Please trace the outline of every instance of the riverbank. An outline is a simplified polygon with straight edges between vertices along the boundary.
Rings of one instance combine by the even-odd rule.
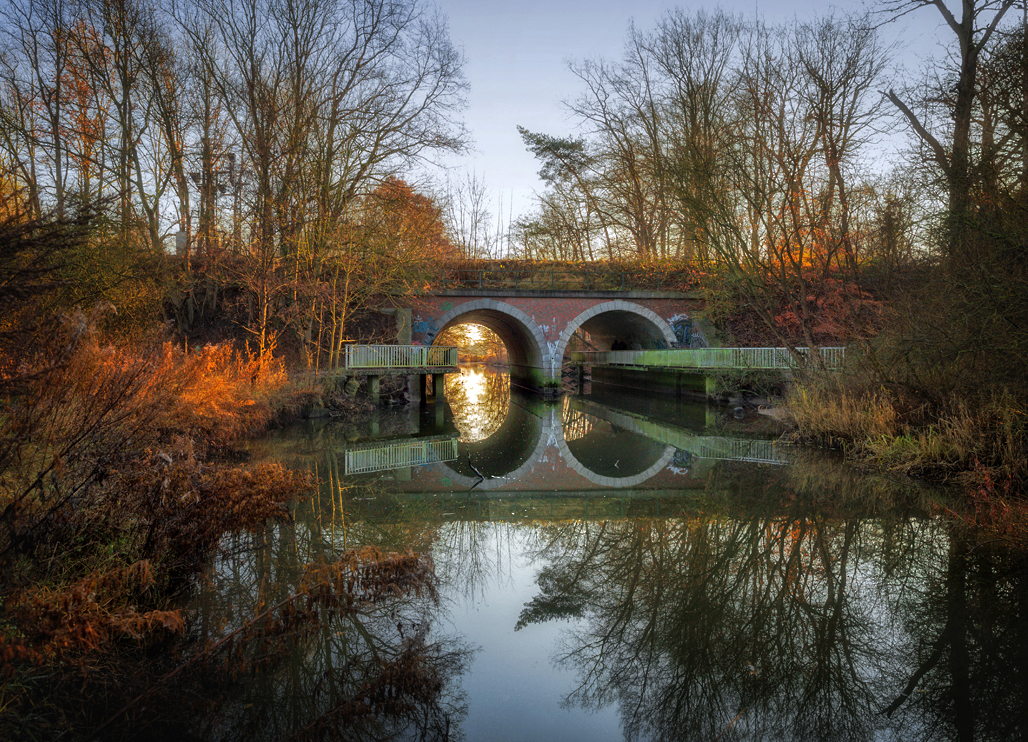
[[[784,398],[784,410],[793,429],[792,437],[805,442],[844,450],[847,456],[867,466],[955,486],[963,496],[963,506],[948,513],[971,528],[981,528],[996,535],[1028,545],[1028,412],[1023,401],[1008,391],[984,392],[974,396],[952,394],[929,401],[908,391],[881,385],[871,388],[850,377],[808,379],[791,386]]]
[[[277,464],[249,464],[236,444],[302,407],[312,391],[291,383],[279,362],[234,351],[228,345],[208,346],[187,355],[170,344],[113,346],[97,336],[88,318],[79,315],[34,340],[29,354],[3,359],[0,394],[0,707],[0,739],[137,739],[143,730],[154,739],[183,739],[207,683],[220,688],[257,669],[278,636],[316,630],[325,615],[344,615],[369,601],[392,600],[391,585],[403,582],[403,591],[431,588],[432,575],[418,559],[378,553],[329,554],[323,563],[310,565],[300,594],[285,596],[277,605],[232,618],[235,629],[217,641],[197,642],[185,605],[228,534],[264,531],[290,519],[290,502],[308,495],[317,481],[309,473],[288,471]]]

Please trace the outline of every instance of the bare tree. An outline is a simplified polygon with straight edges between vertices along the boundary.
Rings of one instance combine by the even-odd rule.
[[[723,12],[691,14],[681,9],[674,9],[662,19],[646,44],[661,73],[667,155],[666,171],[669,195],[678,214],[681,252],[704,266],[711,265],[719,255],[733,254],[738,238],[734,215],[723,214],[723,207],[730,201],[731,177],[725,154],[735,149],[741,122],[736,99],[739,80],[736,70],[740,61],[741,45],[747,30],[741,20]]]
[[[464,144],[463,130],[452,117],[463,103],[462,57],[450,45],[443,22],[418,2],[335,0],[233,0],[227,4],[196,0],[179,15],[185,33],[208,27],[214,30],[214,43],[201,47],[202,38],[193,43],[207,52],[206,68],[216,73],[213,79],[243,153],[241,165],[250,172],[248,245],[257,262],[255,277],[271,276],[283,256],[294,256],[308,281],[321,270],[322,261],[330,258],[337,223],[345,220],[355,200],[394,168],[422,158],[427,152],[460,150]],[[273,304],[285,283],[270,287],[266,278],[258,278],[254,287],[256,313],[254,319],[261,348],[266,347]]]
[[[876,131],[876,122],[883,117],[883,102],[870,94],[885,72],[888,58],[871,25],[863,18],[840,20],[828,17],[800,25],[797,31],[795,57],[803,67],[806,79],[806,104],[819,129],[817,135],[828,178],[828,187],[823,197],[829,231],[823,252],[823,268],[827,269],[841,254],[855,276],[858,262],[857,247],[851,226],[849,167],[858,153]]]
[[[653,60],[646,51],[642,36],[632,27],[622,64],[614,64],[601,61],[586,61],[572,66],[572,70],[586,85],[587,93],[570,105],[570,109],[590,130],[596,187],[602,205],[598,211],[607,223],[630,234],[638,257],[668,256],[671,215],[667,199],[664,147],[663,109],[656,98]]]
[[[463,257],[474,259],[484,259],[492,254],[496,241],[492,226],[492,216],[486,202],[488,192],[484,181],[473,172],[465,172],[461,178],[448,178],[444,188],[443,207],[444,217],[454,244],[458,246]]]
[[[978,95],[978,66],[983,53],[1007,12],[1015,5],[1015,0],[962,0],[958,17],[943,0],[887,0],[881,4],[884,11],[895,19],[926,7],[934,7],[954,34],[957,42],[957,73],[952,104],[949,113],[952,122],[932,122],[924,120],[892,88],[885,94],[906,119],[916,136],[927,148],[932,158],[942,173],[947,185],[951,226],[951,250],[959,253],[971,205],[974,177],[972,165],[972,130],[975,102]]]
[[[68,178],[68,147],[64,134],[65,114],[63,86],[66,80],[71,52],[68,42],[74,23],[71,3],[64,0],[23,0],[5,4],[0,12],[5,54],[2,59],[9,103],[4,106],[10,154],[18,163],[19,169],[34,186],[33,200],[37,205],[45,190],[52,199],[56,214],[61,218],[65,213]]]

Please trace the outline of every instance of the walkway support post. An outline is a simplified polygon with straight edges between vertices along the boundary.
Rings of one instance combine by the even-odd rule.
[[[382,376],[405,376],[408,381],[407,387],[412,399],[417,397],[423,406],[426,401],[426,376],[431,373],[441,386],[444,373],[458,371],[458,349],[454,347],[429,347],[421,345],[347,345],[345,353],[345,368],[351,372],[366,374],[368,378],[368,391],[373,402],[377,404],[380,400],[380,380]],[[418,381],[414,383],[413,376],[418,376]],[[410,314],[408,309],[404,316]]]

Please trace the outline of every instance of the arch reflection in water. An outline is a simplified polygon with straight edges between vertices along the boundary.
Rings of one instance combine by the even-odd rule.
[[[454,422],[462,434],[456,460],[447,465],[447,479],[458,489],[477,488],[500,491],[556,491],[579,492],[584,490],[641,488],[664,489],[680,487],[683,474],[699,480],[717,460],[781,465],[787,462],[787,448],[774,440],[715,436],[705,433],[706,407],[691,405],[678,406],[669,420],[653,418],[648,410],[636,411],[624,398],[564,396],[559,403],[550,403],[512,391],[503,375],[480,367],[454,376],[449,382]],[[405,488],[413,492],[429,475]]]
[[[562,455],[570,467],[593,483],[614,487],[627,487],[642,484],[665,468],[674,457],[675,451],[673,447],[595,414],[591,414],[569,397],[564,397],[562,407],[562,420],[563,440],[557,443]]]
[[[458,484],[468,487],[483,485],[486,489],[517,480],[532,463],[538,460],[549,439],[552,405],[511,387],[508,374],[479,368],[462,370],[460,375],[453,375],[452,385],[453,395],[449,400],[455,423],[461,433],[457,459],[447,464],[454,474],[453,478]]]
[[[467,369],[449,379],[447,390],[455,424],[462,432],[456,460],[446,463],[453,473],[451,479],[460,486],[486,489],[519,488],[518,480],[527,479],[530,487],[537,487],[543,475],[553,488],[577,490],[586,487],[629,487],[641,484],[665,468],[674,456],[675,448],[616,424],[573,408],[568,397],[556,404],[512,390],[505,375],[481,368]]]
[[[617,405],[618,399],[592,399],[566,396],[556,404],[512,390],[505,375],[486,368],[473,368],[447,380],[454,425],[462,432],[455,462],[449,456],[444,477],[422,471],[405,491],[415,491],[434,476],[439,482],[430,487],[437,491],[448,481],[455,490],[474,488],[509,491],[575,491],[638,488],[670,489],[682,484],[673,478],[691,474],[699,478],[717,460],[783,464],[782,448],[772,441],[709,436],[702,431],[707,421],[705,407],[690,405],[678,409],[673,421],[659,420]]]
[[[706,436],[681,424],[584,398],[535,407],[513,395],[493,436],[469,444],[506,475],[482,482],[469,465],[467,477],[443,463],[422,467],[426,478],[407,482],[381,474],[336,480],[321,470],[322,492],[296,514],[297,528],[279,550],[257,553],[260,575],[323,551],[373,544],[383,548],[431,553],[449,615],[429,616],[435,627],[453,627],[481,652],[432,704],[445,712],[466,691],[469,711],[452,726],[470,740],[511,738],[589,742],[761,739],[861,742],[868,740],[1008,740],[1028,738],[1028,621],[1028,574],[1024,556],[985,542],[937,514],[923,487],[888,477],[868,477],[813,451],[759,447],[750,439]],[[592,485],[556,455],[597,435],[620,440],[621,430],[641,434],[675,452],[666,469],[637,486]],[[313,684],[271,686],[268,694],[308,693]],[[367,651],[354,639],[331,652]],[[675,465],[690,468],[689,477],[668,474]],[[566,480],[544,479],[545,471],[566,475]],[[389,637],[390,622],[373,627]]]

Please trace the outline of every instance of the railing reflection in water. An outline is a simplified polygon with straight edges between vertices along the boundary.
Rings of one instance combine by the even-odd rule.
[[[617,707],[620,717],[604,740],[764,739],[856,742],[871,739],[948,740],[1028,739],[1024,698],[1028,696],[1028,577],[1023,558],[936,517],[923,487],[886,477],[868,477],[818,453],[793,447],[788,466],[716,466],[708,478],[677,491],[603,493],[593,498],[552,495],[486,497],[481,491],[397,493],[389,477],[353,481],[340,476],[342,457],[322,476],[324,501],[298,510],[294,530],[263,534],[269,545],[257,554],[259,569],[240,563],[237,575],[252,580],[323,552],[366,545],[431,552],[445,601],[476,607],[453,614],[487,623],[500,641],[515,642],[513,630],[552,621],[563,631],[549,659],[523,676],[508,666],[472,666],[464,683],[473,706],[476,690],[498,678],[510,686],[553,685],[546,674],[553,665],[576,675],[561,701],[563,712],[587,718],[598,707]],[[707,438],[705,452],[713,457],[781,464],[779,447],[764,441]],[[301,677],[287,691],[298,697],[316,687],[317,676],[368,650],[351,638],[349,644],[326,644],[311,680]],[[493,585],[523,610],[507,636],[480,596]],[[582,411],[564,407],[574,435],[591,429]],[[386,620],[368,626],[395,642]],[[269,698],[287,689],[268,683]],[[427,612],[422,620],[447,623]],[[246,610],[249,592],[237,602]]]
[[[348,449],[345,453],[345,474],[367,473],[455,460],[458,456],[457,449],[458,441],[456,437],[439,440],[429,440],[411,439],[387,442],[378,442]]]

